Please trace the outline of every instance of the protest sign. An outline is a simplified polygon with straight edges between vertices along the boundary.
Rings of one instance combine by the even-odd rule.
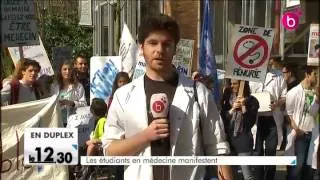
[[[264,82],[267,71],[267,67],[272,46],[273,39],[274,35],[274,29],[270,28],[257,27],[253,26],[235,25],[233,30],[231,50],[228,55],[228,60],[226,64],[226,77],[229,78],[243,80],[259,82]]]
[[[40,76],[44,74],[49,75],[49,76],[54,75],[54,71],[53,70],[50,62],[40,37],[39,36],[40,41],[40,45],[28,46],[24,46],[22,47],[23,51],[23,54],[24,58],[29,58],[35,60],[40,64],[41,68],[39,75]],[[16,64],[17,64],[20,59],[19,48],[20,47],[9,47],[8,49],[11,57],[15,65]]]
[[[68,117],[67,129],[68,128],[77,128],[78,130],[78,145],[84,147],[86,143],[86,141],[90,139],[90,134],[94,129],[94,123],[91,112],[90,111],[90,106],[86,106],[88,107],[81,107],[77,108],[76,113]]]
[[[309,41],[308,50],[308,55],[307,64],[310,65],[315,66],[319,66],[320,51],[320,47],[319,34],[320,36],[319,29],[319,24],[311,24],[310,27]]]
[[[121,56],[122,67],[121,71],[127,72],[129,75],[130,78],[134,72],[134,70],[136,63],[136,56],[138,47],[137,46],[135,41],[132,36],[128,27],[126,24],[124,24],[122,33],[120,41],[119,56]]]
[[[39,45],[39,39],[37,31],[35,11],[34,10],[34,5],[32,0],[17,1],[1,0],[1,41],[2,46],[7,47],[23,46],[30,45]]]
[[[69,47],[55,47],[53,48],[52,49],[52,58],[53,62],[52,60],[54,70],[58,70],[58,69],[63,62],[67,60],[72,61],[72,49]]]
[[[104,100],[108,100],[107,99],[111,94],[112,90],[113,82],[117,73],[121,71],[121,57],[119,56],[95,56],[90,58],[90,63],[90,101],[94,98],[100,98]]]
[[[176,54],[173,59],[173,63],[177,69],[179,71],[187,76],[190,76],[191,74],[191,65],[193,54],[194,40],[184,39],[180,39],[180,40],[177,45],[176,52]]]
[[[1,162],[1,179],[46,179],[50,180],[59,179],[68,179],[68,170],[67,166],[57,165],[48,165],[26,166],[24,163],[24,128],[53,127],[62,127],[62,123],[59,109],[57,105],[57,95],[52,96],[52,97],[45,99],[29,102],[12,105],[1,107],[1,135],[2,149],[0,158]]]
[[[137,58],[137,62],[135,68],[135,72],[134,70],[133,78],[131,79],[135,79],[145,74],[146,70],[146,63],[144,57],[139,49],[138,51],[137,49],[137,55],[136,53]]]

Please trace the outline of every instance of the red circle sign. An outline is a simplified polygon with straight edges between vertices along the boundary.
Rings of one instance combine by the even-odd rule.
[[[237,42],[234,49],[233,55],[235,62],[241,66],[242,67],[251,69],[254,68],[261,66],[267,59],[268,53],[268,45],[266,41],[262,38],[260,36],[254,35],[248,35],[241,37]],[[239,49],[240,45],[243,45],[248,42],[254,43],[253,42],[252,40],[255,40],[256,42],[255,44],[248,48],[247,47],[248,50],[241,55],[239,57]],[[263,48],[263,54],[262,58],[260,55],[257,59],[254,60],[249,58],[249,56],[253,56],[251,55],[256,52],[259,48]],[[253,61],[257,61],[257,63],[253,64]],[[245,63],[244,60],[247,60]]]
[[[164,103],[161,101],[155,101],[152,105],[152,107],[153,111],[157,113],[161,113],[164,109]]]

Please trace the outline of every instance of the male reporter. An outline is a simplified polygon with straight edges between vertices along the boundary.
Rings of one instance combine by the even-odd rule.
[[[192,156],[205,155],[212,156],[220,154],[227,154],[229,151],[229,146],[226,141],[223,124],[220,124],[220,117],[215,103],[211,94],[205,86],[197,82],[197,92],[200,106],[199,107],[194,97],[193,81],[178,73],[173,67],[171,63],[179,40],[179,28],[176,21],[165,15],[148,19],[140,26],[138,35],[140,47],[146,61],[146,74],[143,76],[120,88],[115,92],[113,101],[110,107],[108,114],[103,141],[104,151],[107,156],[155,156],[159,155],[170,156]],[[175,166],[159,168],[147,165],[131,165],[125,168],[124,179],[137,180],[141,179],[152,180],[165,180],[169,179],[176,180],[195,180],[202,179],[205,174],[205,166],[189,165],[191,166]],[[160,98],[163,104],[168,103],[168,113],[163,116],[155,117],[153,110],[158,111],[159,104],[155,104],[154,108],[153,94],[165,94],[166,98]]]

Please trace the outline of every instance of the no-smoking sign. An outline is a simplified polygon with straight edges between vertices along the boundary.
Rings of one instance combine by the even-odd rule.
[[[256,35],[247,35],[242,37],[236,42],[235,48],[233,52],[233,56],[236,63],[245,68],[255,68],[260,66],[267,60],[268,52],[268,45],[266,41],[262,38]]]
[[[273,29],[260,27],[240,25],[235,25],[234,31],[232,35],[232,43],[231,52],[229,52],[228,57],[226,68],[226,77],[229,78],[243,80],[260,82],[264,80],[266,74],[267,66],[273,41],[274,31]]]

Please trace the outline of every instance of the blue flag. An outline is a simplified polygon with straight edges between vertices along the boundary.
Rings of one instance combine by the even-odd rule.
[[[217,73],[215,56],[214,51],[212,46],[212,42],[214,42],[213,33],[214,23],[212,23],[212,18],[210,9],[210,5],[208,0],[205,0],[204,7],[204,14],[202,28],[201,34],[200,49],[200,58],[199,62],[200,66],[200,73],[204,75],[210,76],[213,80],[213,95],[216,102],[217,103],[219,103],[219,85]]]

